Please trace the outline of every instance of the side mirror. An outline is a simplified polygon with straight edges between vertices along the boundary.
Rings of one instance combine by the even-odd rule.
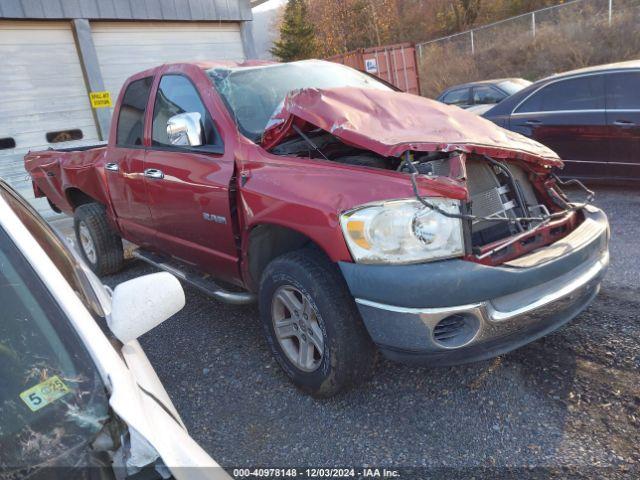
[[[179,114],[171,117],[167,122],[167,136],[170,144],[178,146],[203,146],[201,114],[197,112]]]
[[[185,297],[183,289],[176,277],[166,272],[160,272],[139,277],[119,284],[113,291],[111,314],[108,324],[111,331],[122,343],[126,343],[143,335],[182,309],[185,304]]]

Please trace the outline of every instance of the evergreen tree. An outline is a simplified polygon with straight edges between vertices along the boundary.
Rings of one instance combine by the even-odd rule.
[[[280,39],[274,43],[274,47],[270,51],[273,55],[283,61],[292,61],[314,57],[317,53],[317,46],[314,27],[309,17],[307,0],[288,0],[280,29]]]

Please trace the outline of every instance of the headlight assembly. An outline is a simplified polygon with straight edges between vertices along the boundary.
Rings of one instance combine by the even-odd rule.
[[[462,223],[459,219],[447,217],[422,205],[418,200],[406,199],[364,205],[341,215],[341,224],[346,241],[354,259],[357,263],[380,264],[402,264],[417,263],[460,256],[464,254]],[[440,198],[427,198],[428,202],[437,206],[446,212],[459,213],[459,201]]]

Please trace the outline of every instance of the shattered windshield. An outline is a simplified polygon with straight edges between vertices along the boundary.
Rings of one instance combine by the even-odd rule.
[[[100,465],[100,461],[92,454],[89,445],[108,417],[108,398],[97,370],[83,344],[50,293],[5,232],[0,229],[0,304],[2,308],[0,327],[0,471],[28,474],[49,466],[82,467]]]
[[[290,63],[247,68],[216,68],[206,71],[235,119],[241,133],[254,141],[260,140],[269,120],[289,92],[305,88],[324,88],[347,87],[372,88],[384,90],[392,90],[388,86],[372,77],[356,70],[335,63],[318,61],[303,61]]]

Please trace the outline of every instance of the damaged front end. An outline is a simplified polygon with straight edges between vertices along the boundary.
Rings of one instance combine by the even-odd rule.
[[[579,203],[572,203],[561,189],[565,185],[552,172],[553,167],[562,167],[562,162],[554,152],[532,140],[501,128],[473,114],[419,97],[393,92],[348,88],[325,89],[305,89],[290,94],[270,121],[262,139],[262,146],[273,154],[331,161],[346,165],[386,170],[393,175],[409,176],[415,198],[422,208],[461,222],[463,252],[451,248],[448,255],[487,265],[499,265],[557,241],[570,233],[584,220],[581,211],[594,195],[579,182],[571,182],[581,189],[584,197]],[[366,232],[357,232],[350,246],[355,258],[359,240],[365,242]],[[408,255],[397,263],[417,263],[421,257]],[[458,200],[456,208],[442,202],[439,197]],[[358,261],[376,264],[376,256],[364,256]],[[444,253],[432,259],[448,258]]]
[[[576,204],[567,197],[552,169],[564,165],[555,153],[540,144],[506,130],[468,112],[411,95],[393,92],[343,88],[322,90],[302,90],[290,95],[263,135],[262,146],[273,154],[343,164],[333,172],[338,179],[345,170],[359,194],[358,202],[336,210],[351,258],[337,262],[371,339],[389,360],[425,365],[452,365],[487,359],[514,350],[561,327],[587,307],[598,292],[609,262],[609,229],[605,213],[589,204],[594,194],[575,181],[585,198]],[[357,167],[363,175],[353,174]]]
[[[578,181],[573,182],[582,190],[585,199],[578,203],[571,203],[561,188],[564,183],[545,169],[537,172],[530,166],[517,160],[498,161],[486,155],[460,153],[452,157],[422,163],[416,166],[411,157],[411,152],[407,152],[402,169],[411,174],[415,195],[427,209],[435,208],[420,196],[415,178],[425,170],[427,175],[451,176],[458,174],[457,178],[464,183],[467,189],[467,198],[461,203],[460,214],[454,215],[463,222],[465,235],[466,259],[488,265],[498,265],[555,242],[567,235],[584,219],[579,212],[593,199],[593,193]]]

